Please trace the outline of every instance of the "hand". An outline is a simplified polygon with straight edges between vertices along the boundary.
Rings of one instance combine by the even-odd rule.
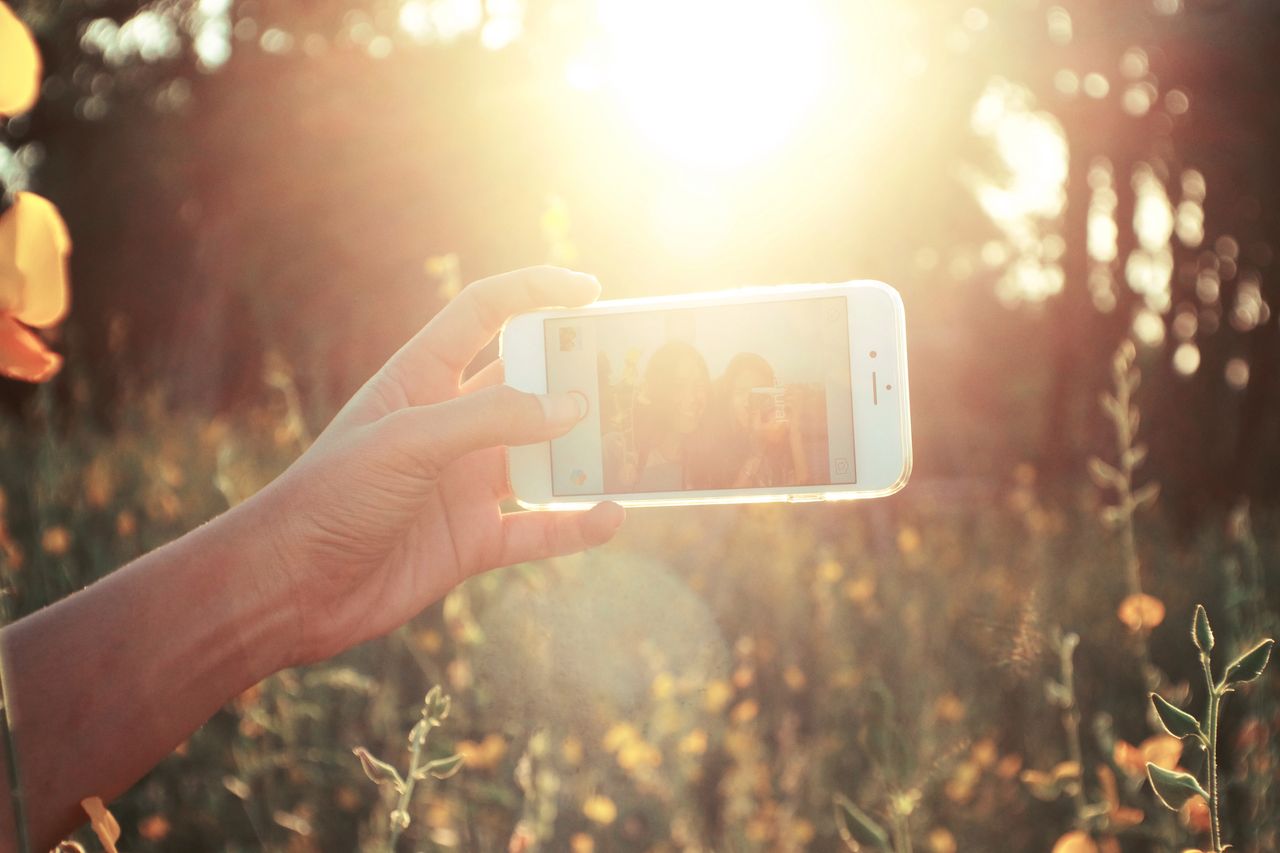
[[[510,496],[504,446],[541,442],[567,432],[582,416],[572,395],[532,395],[504,386],[501,362],[495,361],[461,384],[462,370],[510,316],[541,307],[586,305],[598,297],[599,285],[592,276],[551,267],[537,267],[492,277],[468,286],[359,390],[312,446],[286,473],[243,506],[269,528],[279,569],[273,579],[275,598],[293,608],[299,641],[290,663],[317,661],[400,626],[464,580],[490,568],[575,552],[607,541],[623,521],[623,509],[609,502],[580,513],[547,512],[502,514],[499,503]]]

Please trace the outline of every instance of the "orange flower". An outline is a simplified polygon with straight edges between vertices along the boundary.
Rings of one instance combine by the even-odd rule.
[[[1183,745],[1181,740],[1168,735],[1153,735],[1145,740],[1141,745],[1136,747],[1122,740],[1117,740],[1113,757],[1117,766],[1129,775],[1140,777],[1146,775],[1146,762],[1151,762],[1165,769],[1175,769],[1182,754]]]
[[[18,192],[11,208],[0,214],[0,374],[23,381],[38,382],[51,378],[61,366],[61,358],[50,351],[29,327],[46,328],[54,326],[65,316],[68,306],[66,258],[70,250],[70,241],[66,227],[56,208],[47,200],[31,193]]]
[[[169,822],[163,815],[153,814],[140,821],[138,825],[138,833],[146,840],[156,842],[163,840],[170,832],[171,826]]]
[[[1146,815],[1139,809],[1122,805],[1119,798],[1119,789],[1117,780],[1113,771],[1108,766],[1102,766],[1097,769],[1097,774],[1108,808],[1108,814],[1112,828],[1118,830],[1128,828],[1143,822]]]
[[[1197,833],[1201,833],[1209,831],[1211,816],[1207,804],[1202,797],[1192,796],[1179,811],[1181,822],[1190,830]]]
[[[1153,629],[1164,620],[1166,609],[1162,601],[1148,594],[1142,593],[1136,593],[1126,597],[1119,606],[1117,614],[1121,622],[1132,632],[1136,633]]]
[[[1183,743],[1180,739],[1167,735],[1154,735],[1148,738],[1138,747],[1143,764],[1143,772],[1145,772],[1145,763],[1150,762],[1169,771],[1177,768],[1183,749]]]

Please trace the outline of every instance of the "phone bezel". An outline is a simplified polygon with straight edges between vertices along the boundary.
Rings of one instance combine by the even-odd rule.
[[[517,316],[504,325],[499,342],[506,384],[529,393],[546,393],[547,381],[544,321],[563,318],[839,296],[847,296],[857,483],[844,485],[766,487],[748,489],[585,495],[553,495],[550,442],[508,448],[508,472],[515,500],[526,509],[561,510],[581,509],[609,499],[625,506],[671,506],[740,503],[830,501],[888,496],[901,489],[910,477],[912,462],[904,309],[898,291],[883,282],[868,280],[829,284],[803,284],[740,288],[716,292],[602,301],[581,309],[553,309]]]

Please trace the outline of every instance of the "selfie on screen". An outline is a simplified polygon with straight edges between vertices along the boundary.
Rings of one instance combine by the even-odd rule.
[[[551,377],[572,376],[563,389],[587,395],[594,418],[552,446],[552,464],[567,492],[646,493],[703,490],[766,488],[855,482],[846,310],[841,298],[600,316],[548,323],[548,360],[558,366]],[[590,382],[582,373],[594,367]]]

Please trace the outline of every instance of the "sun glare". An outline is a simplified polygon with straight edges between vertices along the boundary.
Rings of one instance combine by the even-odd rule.
[[[644,4],[618,0],[599,0],[604,77],[642,131],[674,159],[697,167],[730,167],[740,165],[774,149],[788,137],[817,100],[824,83],[826,67],[826,39],[822,19],[813,0],[773,2],[766,0],[658,0]]]

